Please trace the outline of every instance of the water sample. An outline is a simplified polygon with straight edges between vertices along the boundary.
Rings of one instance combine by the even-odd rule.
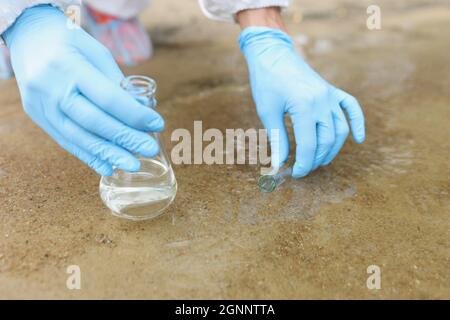
[[[105,176],[101,177],[99,189],[101,198],[107,207],[111,209],[113,214],[119,217],[135,220],[144,220],[154,218],[162,214],[165,209],[172,203],[176,195],[177,189],[177,184],[176,179],[160,138],[157,133],[149,133],[158,142],[160,149],[160,153],[156,156],[152,158],[145,158],[137,156],[141,162],[141,167],[139,171],[131,173],[119,169],[115,169],[113,175],[109,177]],[[120,85],[136,98],[140,103],[152,108],[156,106],[155,94],[156,90],[156,85],[155,81],[147,77],[139,76],[129,76]]]

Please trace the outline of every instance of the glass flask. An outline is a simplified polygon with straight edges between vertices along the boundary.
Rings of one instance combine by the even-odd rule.
[[[159,145],[159,154],[152,158],[145,158],[135,155],[141,161],[141,166],[138,172],[127,172],[116,168],[111,176],[102,176],[100,182],[99,189],[101,198],[105,205],[110,208],[115,216],[133,220],[144,220],[154,218],[162,214],[165,209],[172,203],[176,195],[177,189],[177,182],[172,168],[158,133],[149,133]],[[143,76],[129,76],[122,81],[121,87],[132,95],[142,104],[150,108],[155,108],[157,103],[155,98],[156,84],[153,79]]]

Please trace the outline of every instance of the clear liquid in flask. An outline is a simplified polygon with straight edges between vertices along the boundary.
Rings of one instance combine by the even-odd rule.
[[[141,167],[140,171],[131,174],[118,169],[115,170],[112,176],[108,177],[102,177],[100,183],[100,195],[103,201],[112,211],[114,215],[133,220],[141,220],[150,219],[158,216],[171,204],[175,197],[177,190],[177,184],[171,168],[156,159],[149,159],[141,158]]]

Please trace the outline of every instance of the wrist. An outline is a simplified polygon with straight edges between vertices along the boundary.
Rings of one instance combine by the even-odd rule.
[[[280,11],[281,11],[279,7],[267,7],[266,8],[248,9],[237,12],[236,18],[242,30],[249,27],[265,27],[282,30],[282,31],[287,32]]]
[[[283,30],[266,27],[252,26],[253,27],[248,27],[241,31],[238,41],[241,50],[247,58],[252,56],[253,54],[264,51],[270,47],[276,46],[279,48],[287,48],[293,51],[293,45],[292,40],[287,33],[286,34]]]

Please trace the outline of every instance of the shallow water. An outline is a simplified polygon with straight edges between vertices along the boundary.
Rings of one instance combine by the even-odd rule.
[[[444,1],[431,5],[424,1],[382,1],[383,15],[382,31],[368,31],[365,27],[365,7],[357,2],[325,1],[319,5],[304,0],[287,13],[290,29],[304,55],[328,80],[357,96],[364,108],[367,125],[367,140],[361,147],[349,140],[334,163],[299,181],[288,180],[275,192],[263,195],[257,189],[258,167],[247,165],[174,165],[179,188],[176,200],[164,216],[151,222],[139,223],[125,222],[111,216],[99,199],[97,176],[50,141],[23,113],[13,81],[0,84],[0,204],[0,297],[203,298],[450,298],[448,266],[450,257],[450,169],[449,164],[450,68],[448,35],[443,31],[450,28],[449,10]],[[177,127],[193,130],[193,121],[202,119],[204,128],[260,128],[248,86],[245,64],[234,41],[238,30],[231,26],[209,22],[201,17],[195,5],[178,19],[163,22],[146,13],[156,46],[155,58],[142,66],[125,70],[129,74],[146,74],[158,80],[159,109],[166,119],[165,141],[170,141],[170,132]],[[81,292],[66,290],[66,267],[71,264],[81,265],[83,283]],[[380,266],[382,273],[382,290],[373,291],[366,289],[367,267],[374,264]],[[155,12],[165,12],[168,1],[155,8]]]

